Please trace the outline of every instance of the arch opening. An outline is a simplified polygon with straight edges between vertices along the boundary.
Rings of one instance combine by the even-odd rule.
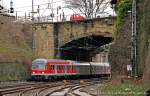
[[[71,60],[80,61],[84,61],[88,62],[92,61],[92,57],[97,53],[94,53],[95,50],[101,46],[105,45],[106,44],[111,43],[113,39],[111,38],[113,37],[109,37],[97,36],[92,35],[92,36],[83,37],[76,40],[74,40],[64,45],[59,48],[59,57],[62,59]]]

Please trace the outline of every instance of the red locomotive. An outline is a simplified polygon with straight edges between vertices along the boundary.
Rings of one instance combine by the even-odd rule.
[[[81,20],[85,20],[86,18],[78,14],[74,14],[70,16],[70,21],[76,21]]]
[[[50,80],[58,78],[74,77],[81,76],[81,77],[88,76],[110,76],[111,72],[111,69],[109,63],[103,63],[89,62],[91,63],[87,62],[79,62],[68,60],[52,59],[35,59],[32,63],[32,71],[31,75],[33,79],[42,79],[40,80],[45,79]]]

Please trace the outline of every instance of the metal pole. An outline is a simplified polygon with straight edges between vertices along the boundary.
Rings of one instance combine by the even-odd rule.
[[[32,21],[34,21],[34,0],[32,0],[32,13],[31,11],[32,15]]]
[[[16,10],[16,21],[18,16],[18,15]]]
[[[26,20],[26,11],[25,13],[25,22]]]
[[[134,0],[134,4],[135,4],[134,8],[135,12],[134,20],[135,22],[134,26],[135,34],[135,77],[138,77],[138,68],[137,55],[137,38],[138,40],[137,34],[138,36],[137,29],[137,15],[136,4],[136,0]]]
[[[31,11],[32,15],[32,50],[35,51],[35,35],[33,30],[34,22],[34,1],[32,0],[32,13]]]
[[[58,21],[58,12],[59,8],[57,6],[57,23]]]
[[[53,10],[53,0],[52,1],[52,14],[53,16],[54,15]],[[52,16],[52,21],[53,23],[53,18],[55,17]]]
[[[137,24],[136,19],[137,21],[136,15],[137,17],[136,8],[136,0],[133,0],[132,3],[132,64],[133,72],[132,73],[134,78],[136,78],[138,74],[138,69],[137,56],[137,28],[136,30],[137,27],[136,22]]]

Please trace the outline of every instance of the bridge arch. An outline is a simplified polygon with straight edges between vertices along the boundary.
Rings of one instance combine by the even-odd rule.
[[[91,53],[97,48],[112,41],[112,36],[114,32],[114,23],[115,17],[108,17],[106,18],[102,18],[92,19],[81,21],[60,22],[53,23],[51,22],[35,23],[33,26],[33,35],[34,39],[33,41],[34,43],[33,48],[38,57],[43,58],[57,58],[77,60],[85,61],[86,60],[90,60],[91,56]],[[65,55],[66,53],[71,54],[69,55]],[[81,59],[77,59],[80,57],[81,55]],[[102,42],[102,43],[99,42],[103,41]],[[68,56],[68,58],[65,57]],[[90,43],[92,42],[93,44]],[[100,43],[95,43],[98,42]]]
[[[66,44],[63,45],[59,47],[58,54],[59,54],[61,59],[75,60],[78,61],[92,61],[92,57],[94,56],[93,52],[101,46],[102,46],[111,42],[112,42],[112,37],[105,37],[101,35],[89,35],[84,37],[78,38],[76,39],[66,43]]]

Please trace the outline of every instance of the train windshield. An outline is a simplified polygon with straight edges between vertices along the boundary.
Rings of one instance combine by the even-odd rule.
[[[32,69],[46,70],[44,69],[46,69],[46,65],[45,64],[43,65],[39,65],[35,64],[37,65],[32,65]]]
[[[46,68],[46,63],[45,62],[41,62],[37,61],[39,62],[35,61],[37,62],[32,62],[32,69],[36,70],[35,69],[41,70],[45,70]]]

